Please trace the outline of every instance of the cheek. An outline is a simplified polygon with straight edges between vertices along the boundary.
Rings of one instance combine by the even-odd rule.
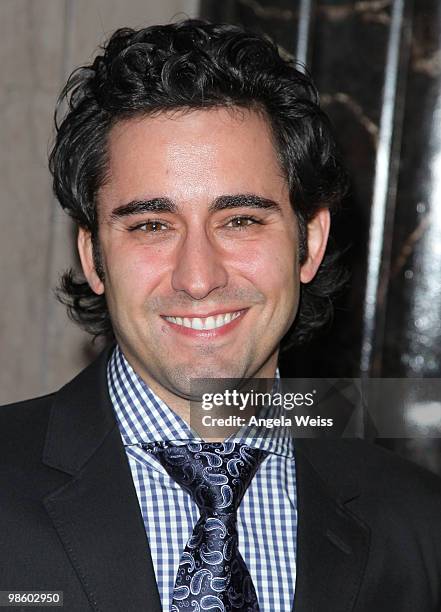
[[[145,300],[146,296],[153,291],[163,278],[166,267],[162,254],[151,250],[141,249],[125,249],[121,248],[108,251],[105,263],[106,282],[105,283],[108,300],[113,296],[121,298],[121,303],[125,308],[131,303],[136,302],[140,299]]]
[[[247,278],[269,298],[274,297],[283,300],[283,296],[292,295],[299,284],[299,270],[297,249],[293,248],[292,242],[286,242],[281,241],[272,242],[267,249],[261,245],[257,244],[247,249],[245,253],[236,258],[235,264],[243,276]]]

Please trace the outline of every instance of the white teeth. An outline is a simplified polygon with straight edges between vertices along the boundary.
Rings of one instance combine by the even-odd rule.
[[[204,321],[204,329],[212,329],[216,328],[216,317],[210,316],[211,317],[207,317]]]
[[[198,318],[195,318],[191,319],[192,324],[192,328],[198,330],[203,330],[204,328],[204,324],[202,319]]]
[[[180,317],[175,317],[171,316],[165,317],[166,320],[179,325],[197,330],[209,330],[218,328],[224,326],[241,315],[241,311],[236,311],[238,312],[222,314],[215,316],[211,316],[204,318],[194,317],[196,318]]]

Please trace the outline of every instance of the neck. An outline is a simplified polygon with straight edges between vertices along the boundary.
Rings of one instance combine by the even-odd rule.
[[[131,359],[124,353],[127,360],[135,372],[149,387],[171,410],[185,421],[201,438],[216,442],[221,442],[234,433],[240,428],[240,424],[235,424],[231,426],[208,427],[203,425],[202,417],[209,414],[203,406],[201,398],[189,399],[172,391],[160,383],[143,368]],[[274,379],[276,373],[278,352],[275,352],[257,372],[252,375],[245,378],[245,381],[251,379]],[[231,406],[228,403],[224,406],[217,406],[215,411],[217,417],[228,416],[233,414]]]

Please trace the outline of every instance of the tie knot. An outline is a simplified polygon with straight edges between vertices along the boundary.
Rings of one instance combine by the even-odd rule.
[[[160,442],[151,447],[144,447],[155,455],[161,464],[172,478],[190,494],[202,513],[217,515],[229,514],[236,512],[245,492],[263,459],[268,455],[268,451],[252,448],[239,442],[224,442],[204,443],[194,442],[179,446],[164,442]]]

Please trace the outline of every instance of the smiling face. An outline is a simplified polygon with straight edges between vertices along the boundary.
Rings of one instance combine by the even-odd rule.
[[[328,216],[322,211],[310,228],[309,239],[310,254],[303,267],[299,267],[296,217],[290,204],[288,186],[278,162],[267,121],[259,113],[220,108],[131,119],[114,125],[109,138],[109,178],[98,194],[99,241],[105,281],[99,279],[93,266],[90,233],[80,229],[79,248],[84,271],[95,293],[105,293],[115,335],[122,350],[135,371],[175,410],[190,391],[191,378],[217,377],[273,377],[276,368],[279,342],[292,324],[297,310],[300,279],[306,282],[314,275],[326,244]]]

